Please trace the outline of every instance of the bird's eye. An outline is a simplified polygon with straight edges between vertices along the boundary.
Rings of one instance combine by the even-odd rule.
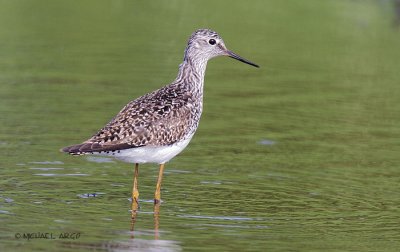
[[[216,40],[214,39],[210,39],[209,42],[209,44],[214,45],[216,44]]]

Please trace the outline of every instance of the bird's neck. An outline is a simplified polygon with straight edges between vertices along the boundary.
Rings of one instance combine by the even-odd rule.
[[[183,62],[180,64],[177,78],[176,78],[175,82],[183,85],[187,88],[192,92],[196,92],[202,94],[203,92],[203,88],[205,72],[207,64],[207,60],[198,59],[194,60],[190,58],[185,57]]]

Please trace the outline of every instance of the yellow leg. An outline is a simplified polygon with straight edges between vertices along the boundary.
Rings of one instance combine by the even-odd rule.
[[[132,214],[137,211],[139,206],[138,201],[139,197],[138,184],[137,180],[138,178],[138,171],[139,165],[137,162],[135,165],[134,177],[133,182],[132,199]]]
[[[160,192],[162,180],[164,167],[164,164],[160,164],[159,173],[157,183],[156,189],[155,193],[154,204],[159,204],[161,201],[161,194]]]

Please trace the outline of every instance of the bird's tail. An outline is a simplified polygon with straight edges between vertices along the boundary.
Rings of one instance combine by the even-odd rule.
[[[82,150],[86,148],[84,147],[87,146],[87,143],[81,143],[83,144],[79,144],[65,147],[61,149],[60,148],[60,152],[64,152],[68,153],[72,155],[81,155],[88,154],[88,152]]]

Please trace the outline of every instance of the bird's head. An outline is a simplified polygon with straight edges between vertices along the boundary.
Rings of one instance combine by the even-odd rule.
[[[189,39],[188,44],[185,51],[185,59],[189,59],[195,62],[199,60],[206,61],[212,58],[219,56],[228,56],[235,59],[250,65],[257,67],[259,67],[258,65],[247,60],[227,49],[223,40],[216,32],[208,29],[199,29],[193,33]]]

